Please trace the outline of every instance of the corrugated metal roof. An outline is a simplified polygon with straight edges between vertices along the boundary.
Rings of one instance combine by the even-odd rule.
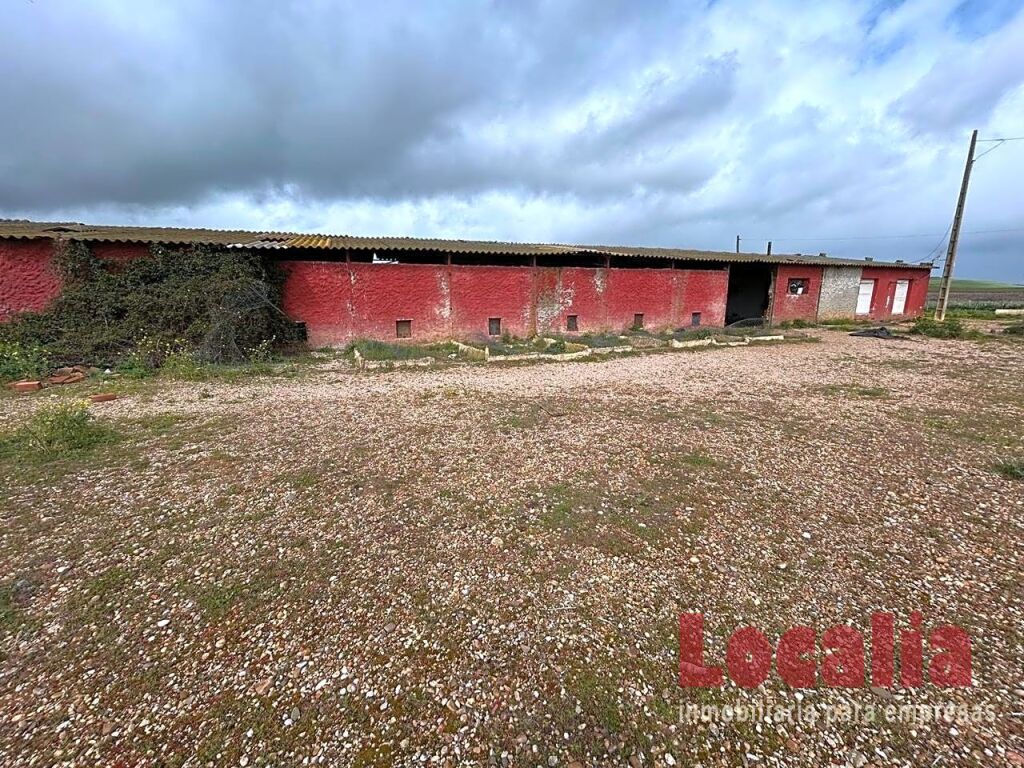
[[[300,249],[376,251],[427,251],[456,254],[539,256],[565,254],[598,254],[629,258],[653,258],[670,260],[798,264],[833,266],[861,266],[930,268],[930,265],[907,264],[902,262],[880,262],[864,259],[846,259],[817,255],[740,253],[683,249],[623,246],[521,243],[398,237],[366,237],[278,232],[149,227],[97,226],[71,222],[39,222],[0,219],[0,238],[46,238],[104,242],[182,245],[210,245],[252,249]]]

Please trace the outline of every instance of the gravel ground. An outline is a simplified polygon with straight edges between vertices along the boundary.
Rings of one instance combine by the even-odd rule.
[[[1024,484],[994,472],[996,462],[1024,458],[1024,345],[998,342],[880,341],[824,332],[820,343],[655,354],[597,362],[354,373],[333,362],[291,378],[257,378],[238,383],[144,383],[93,410],[127,436],[89,456],[47,464],[0,462],[0,761],[4,765],[537,765],[1022,765],[1024,756],[1024,705],[1021,565]],[[974,686],[960,689],[788,689],[774,673],[762,687],[685,690],[678,686],[678,614],[704,612],[706,660],[723,663],[727,637],[739,625],[754,624],[775,640],[787,626],[850,624],[867,634],[875,610],[892,611],[903,628],[912,610],[922,611],[926,628],[955,622],[972,634]],[[693,703],[801,706],[965,703],[992,716],[969,722],[682,722],[679,706]],[[0,400],[0,425],[11,428],[47,399],[70,396],[68,389]]]

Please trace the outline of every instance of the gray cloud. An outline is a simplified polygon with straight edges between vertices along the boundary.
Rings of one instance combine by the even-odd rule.
[[[959,55],[939,58],[931,67],[893,106],[894,112],[917,132],[944,134],[952,129],[973,127],[987,120],[1007,93],[1024,87],[1024,13],[1005,27],[993,33],[988,45],[980,46],[964,46]]]
[[[925,12],[909,3],[879,9],[867,0],[843,0],[814,11],[733,0],[676,8],[658,3],[479,0],[467,3],[332,3],[224,0],[218,3],[49,0],[8,4],[0,38],[0,215],[211,226],[727,247],[736,231],[767,237],[821,235],[823,251],[831,235],[945,229],[962,161],[965,128],[1001,131],[1024,124],[1021,58],[1024,11],[969,25],[963,5]],[[977,227],[1010,227],[1016,216],[1009,192],[1017,183],[1022,155],[1007,149],[978,179]],[[1009,264],[1017,235],[1006,240],[976,239],[980,265]],[[913,256],[881,242],[855,246],[874,255]]]

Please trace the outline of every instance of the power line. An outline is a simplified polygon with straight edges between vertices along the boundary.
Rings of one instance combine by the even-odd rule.
[[[929,262],[939,253],[952,227],[952,221],[947,227],[941,238],[934,248],[929,253],[920,263]]]
[[[1024,231],[1024,228],[1006,228],[1002,229],[976,230],[971,230],[963,232],[963,234],[981,234],[994,233],[1011,232]]]
[[[990,148],[986,150],[980,154],[972,160],[972,165],[977,162],[983,157],[992,152],[1000,147],[1004,144],[1006,140],[1000,140]]]
[[[1024,140],[1024,136],[1020,137],[1009,137],[1003,138],[981,139],[976,140],[978,143],[987,142],[1000,142],[1015,141]]]

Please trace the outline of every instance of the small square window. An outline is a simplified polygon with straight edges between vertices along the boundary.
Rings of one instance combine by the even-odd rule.
[[[691,326],[696,327],[701,325],[701,312],[693,312],[691,315]]]
[[[805,278],[794,278],[788,280],[788,294],[793,295],[803,295],[808,291],[809,280]]]
[[[412,335],[411,324],[412,320],[396,320],[396,338],[410,338]]]
[[[567,331],[572,332],[578,332],[578,315],[568,315],[566,319],[566,327]]]
[[[634,315],[633,328],[636,329],[642,329],[644,326],[644,313],[637,313]]]
[[[492,336],[497,336],[501,335],[501,318],[489,318],[488,323],[488,334]]]

